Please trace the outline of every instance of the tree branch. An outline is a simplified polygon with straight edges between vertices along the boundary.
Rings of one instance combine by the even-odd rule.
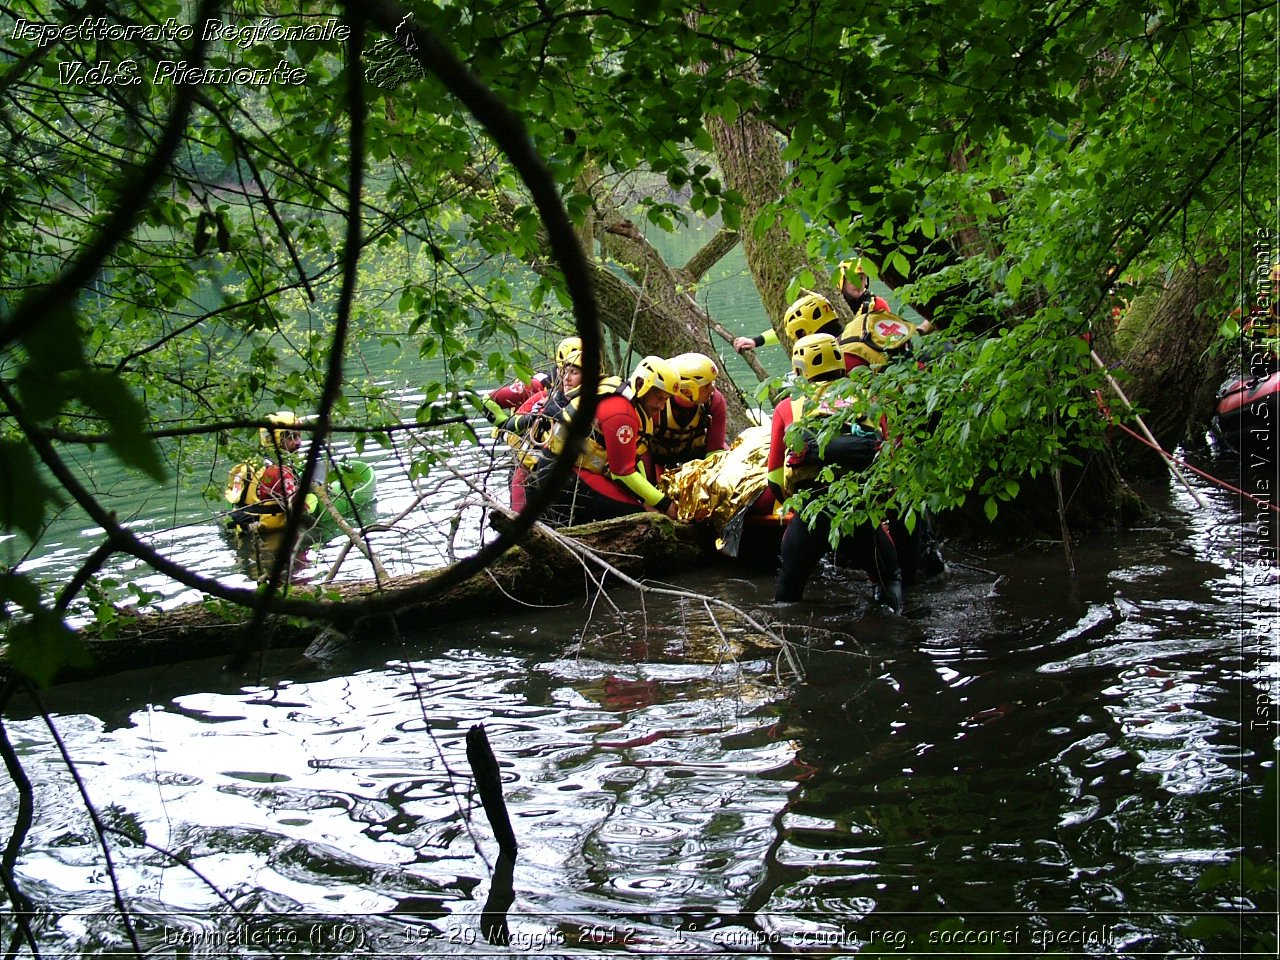
[[[179,85],[172,110],[156,150],[132,178],[125,177],[118,201],[95,237],[49,285],[23,299],[0,329],[0,353],[19,340],[39,321],[67,307],[96,274],[111,251],[135,226],[146,199],[164,175],[185,130],[198,87],[194,85]],[[202,68],[205,60],[205,42],[201,33],[197,38],[190,55],[193,68]],[[204,22],[216,4],[216,0],[201,0],[196,15],[196,22]]]
[[[739,231],[722,228],[697,251],[693,255],[680,271],[689,283],[694,284],[702,279],[707,271],[727,255],[740,241]]]

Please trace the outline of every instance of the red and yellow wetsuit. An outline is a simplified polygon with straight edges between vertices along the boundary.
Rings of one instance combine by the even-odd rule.
[[[647,506],[659,506],[667,499],[648,478],[653,471],[647,452],[647,423],[627,394],[616,393],[601,398],[597,405],[595,422],[575,468],[579,481],[603,497],[642,510]]]

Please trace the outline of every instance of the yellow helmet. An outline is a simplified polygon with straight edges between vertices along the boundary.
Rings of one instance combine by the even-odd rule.
[[[832,334],[819,333],[806,336],[796,342],[792,351],[792,366],[795,372],[811,381],[823,374],[835,372],[844,373],[846,368],[843,352],[838,339]]]
[[[638,364],[628,382],[634,397],[638,399],[655,389],[674,395],[679,387],[680,378],[668,360],[655,356],[646,356]]]
[[[265,427],[259,429],[260,444],[265,447],[274,449],[284,447],[289,439],[299,440],[302,424],[295,414],[289,411],[280,411],[267,416],[267,420],[276,428],[269,430]]]
[[[838,272],[836,280],[837,288],[842,287],[845,281],[847,273],[851,270],[859,279],[859,285],[865,287],[868,281],[861,254],[843,261],[838,266]]]
[[[672,357],[669,362],[680,379],[676,393],[692,404],[700,402],[704,389],[713,385],[718,377],[718,368],[710,358],[701,353],[689,352]]]
[[[812,293],[801,297],[791,304],[784,317],[785,330],[789,338],[796,341],[813,334],[824,332],[837,333],[840,327],[840,321],[833,307],[825,297]],[[825,330],[829,324],[834,325],[834,330]]]
[[[559,343],[556,353],[556,368],[562,368],[567,364],[583,367],[583,349],[581,339],[575,336],[565,338]]]

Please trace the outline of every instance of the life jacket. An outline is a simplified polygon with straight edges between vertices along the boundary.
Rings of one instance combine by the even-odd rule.
[[[784,462],[783,489],[788,496],[806,486],[811,486],[821,470],[827,466],[839,467],[842,472],[858,472],[867,468],[873,461],[884,439],[881,432],[862,419],[848,426],[847,431],[830,438],[825,448],[821,450],[815,431],[802,427],[805,443],[800,450],[789,451]],[[804,413],[805,397],[792,398],[792,424],[800,423],[806,416],[809,422],[832,415],[835,410],[820,402],[817,409]]]
[[[236,507],[261,505],[265,509],[275,508],[282,512],[297,494],[299,487],[297,474],[290,466],[273,464],[257,465],[243,461],[231,469],[224,492],[224,500]]]
[[[649,446],[656,461],[663,466],[670,466],[689,460],[703,458],[706,454],[708,421],[710,416],[710,403],[700,403],[692,408],[681,407],[669,398],[654,431]],[[688,423],[681,423],[679,413],[686,413],[692,409]]]
[[[917,333],[916,325],[896,315],[886,311],[859,312],[846,326],[839,337],[843,353],[861,358],[873,366],[880,366],[892,359],[910,355],[912,342]]]
[[[533,470],[538,462],[538,452],[545,444],[549,436],[550,422],[540,415],[550,399],[550,394],[545,391],[536,395],[536,400],[531,408],[518,416],[532,416],[533,420],[531,426],[524,430],[508,430],[501,427],[495,427],[493,433],[494,438],[501,436],[513,450],[517,462],[527,470]]]
[[[229,473],[228,479],[224,489],[224,500],[234,507],[243,507],[257,502],[257,485],[256,478],[257,468],[248,462],[241,462],[233,467]]]
[[[299,476],[291,466],[245,461],[231,468],[223,497],[233,508],[226,518],[232,528],[272,531],[281,529],[287,524],[290,506],[296,506],[306,514],[314,513],[319,501],[315,493],[310,493],[305,497],[299,497]]]
[[[575,464],[578,468],[609,477],[608,460],[604,437],[598,421],[593,421],[590,433],[585,439]],[[576,395],[554,414],[551,435],[546,445],[547,452],[554,457],[564,450],[568,435],[569,424],[579,405],[580,396]],[[601,380],[597,394],[599,401],[615,394],[630,394],[619,377],[609,377]],[[642,429],[636,441],[636,454],[639,459],[647,450],[648,429]],[[642,411],[638,411],[643,427],[649,426]]]

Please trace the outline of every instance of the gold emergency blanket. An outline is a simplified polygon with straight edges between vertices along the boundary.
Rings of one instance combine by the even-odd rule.
[[[678,503],[678,520],[685,522],[709,522],[719,534],[731,520],[753,503],[767,485],[767,460],[770,442],[770,427],[756,426],[744,430],[734,441],[729,450],[713,452],[704,459],[690,461],[661,477],[659,487]]]

